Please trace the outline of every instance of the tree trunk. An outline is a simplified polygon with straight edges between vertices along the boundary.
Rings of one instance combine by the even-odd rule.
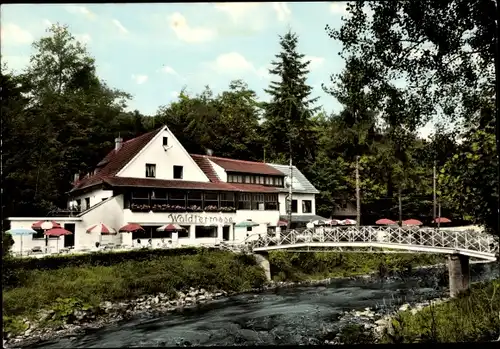
[[[356,156],[356,169],[355,167],[356,175],[356,226],[359,227],[360,225],[361,208],[360,205],[360,186],[359,167],[359,156]]]

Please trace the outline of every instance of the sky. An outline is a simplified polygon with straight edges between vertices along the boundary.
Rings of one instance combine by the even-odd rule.
[[[175,101],[183,87],[190,94],[201,93],[207,84],[216,93],[226,90],[231,80],[243,79],[261,100],[268,100],[264,89],[271,83],[268,70],[275,55],[280,51],[279,36],[291,30],[299,35],[298,49],[311,63],[307,82],[313,87],[312,97],[319,97],[318,104],[328,113],[341,111],[341,105],[322,90],[321,84],[331,84],[330,75],[340,73],[345,65],[339,54],[342,45],[327,36],[325,29],[326,23],[335,28],[340,28],[345,10],[346,2],[315,2],[295,3],[275,2],[271,3],[191,3],[81,4],[13,4],[1,5],[1,46],[2,62],[7,64],[8,68],[20,72],[29,62],[29,57],[33,52],[31,44],[46,34],[46,30],[51,24],[60,23],[68,26],[75,38],[86,45],[88,52],[96,59],[97,75],[110,86],[126,91],[133,96],[128,108],[149,115],[155,114],[159,107]],[[427,136],[432,128],[430,124],[420,131],[422,136]]]

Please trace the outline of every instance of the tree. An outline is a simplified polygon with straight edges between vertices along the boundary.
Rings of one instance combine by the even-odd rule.
[[[291,153],[295,165],[302,170],[307,170],[307,166],[313,162],[315,157],[314,146],[316,139],[313,129],[312,117],[318,109],[313,107],[318,98],[310,98],[312,87],[306,84],[309,61],[304,61],[305,55],[298,53],[298,37],[295,33],[289,32],[280,37],[281,52],[275,56],[276,60],[272,61],[272,67],[268,72],[278,80],[270,83],[269,88],[265,90],[270,96],[271,100],[264,104],[264,121],[262,127],[266,142],[266,152],[272,160],[282,163],[286,163]]]

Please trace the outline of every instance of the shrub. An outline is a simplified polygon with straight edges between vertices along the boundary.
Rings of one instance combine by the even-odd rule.
[[[381,341],[389,343],[410,343],[423,342],[427,343],[446,342],[465,342],[490,341],[498,338],[500,334],[500,280],[495,280],[490,282],[473,285],[470,292],[463,293],[448,302],[428,307],[413,315],[410,311],[401,312],[393,319],[391,329],[385,333]]]

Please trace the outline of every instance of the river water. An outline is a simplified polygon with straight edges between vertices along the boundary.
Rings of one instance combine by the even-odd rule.
[[[194,309],[188,309],[159,317],[144,316],[118,323],[96,330],[90,330],[76,337],[67,337],[39,343],[30,348],[93,347],[148,347],[171,346],[254,345],[273,345],[324,344],[325,332],[337,331],[341,325],[339,319],[344,311],[361,310],[369,307],[380,313],[386,313],[398,308],[402,303],[411,303],[446,296],[448,280],[444,268],[415,272],[410,276],[387,279],[374,278],[363,280],[337,280],[326,286],[314,286],[287,288],[256,294],[244,294],[214,301]],[[490,279],[499,275],[497,267],[491,264],[477,264],[471,266],[471,280],[476,281]]]

